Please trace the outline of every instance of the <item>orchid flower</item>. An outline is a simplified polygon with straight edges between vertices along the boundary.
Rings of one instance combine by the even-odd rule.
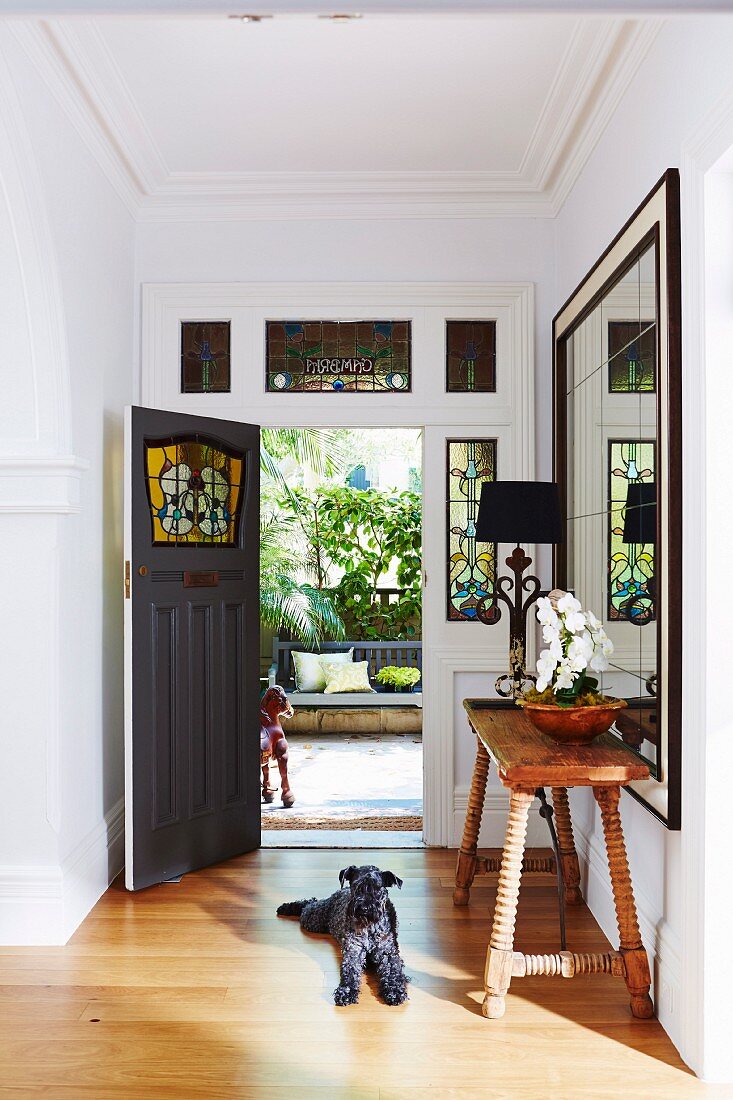
[[[542,692],[551,686],[554,693],[572,691],[576,681],[584,680],[586,671],[590,668],[595,672],[602,672],[609,668],[608,659],[613,652],[613,645],[602,624],[595,614],[584,611],[579,600],[570,593],[564,593],[554,606],[548,597],[542,597],[537,602],[536,618],[542,627],[542,635],[546,648],[541,651],[537,664],[537,690]]]

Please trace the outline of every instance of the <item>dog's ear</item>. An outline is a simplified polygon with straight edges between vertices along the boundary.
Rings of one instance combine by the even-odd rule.
[[[382,874],[382,882],[384,887],[390,887],[396,885],[400,890],[404,882],[391,871],[384,871]]]
[[[345,881],[351,882],[352,877],[358,868],[352,865],[347,868],[342,869],[339,874],[339,879],[340,885],[343,889]]]

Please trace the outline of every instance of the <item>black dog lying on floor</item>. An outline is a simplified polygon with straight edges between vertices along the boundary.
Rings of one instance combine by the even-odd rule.
[[[340,983],[334,992],[335,1004],[341,1006],[355,1004],[358,1000],[362,975],[367,964],[373,964],[378,974],[381,995],[388,1005],[399,1005],[407,1000],[406,986],[409,979],[405,974],[397,940],[397,915],[386,888],[396,885],[401,889],[402,881],[390,871],[382,871],[374,866],[351,866],[339,872],[339,880],[342,888],[326,899],[302,900],[283,904],[277,910],[278,916],[299,916],[301,927],[307,931],[332,934],[341,943],[342,955]],[[343,888],[345,881],[349,883],[349,888]]]

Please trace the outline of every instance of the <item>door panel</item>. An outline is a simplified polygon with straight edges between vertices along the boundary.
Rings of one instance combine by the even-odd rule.
[[[135,890],[258,847],[260,834],[259,764],[259,429],[255,426],[145,409],[129,409],[126,427],[126,555],[130,562],[130,597],[126,602],[126,886]]]

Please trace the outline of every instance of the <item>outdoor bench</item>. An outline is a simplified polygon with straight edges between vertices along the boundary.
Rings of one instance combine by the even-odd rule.
[[[420,641],[347,641],[322,643],[320,653],[341,652],[354,648],[353,657],[354,662],[368,661],[369,667],[369,677],[376,692],[355,692],[328,694],[324,692],[301,692],[296,689],[291,652],[296,651],[306,652],[306,647],[297,642],[281,639],[276,636],[273,640],[273,657],[268,676],[269,686],[278,684],[285,689],[294,706],[354,708],[395,707],[422,707],[422,691],[403,692],[386,690],[376,682],[376,674],[381,668],[391,665],[422,668],[422,645]]]

